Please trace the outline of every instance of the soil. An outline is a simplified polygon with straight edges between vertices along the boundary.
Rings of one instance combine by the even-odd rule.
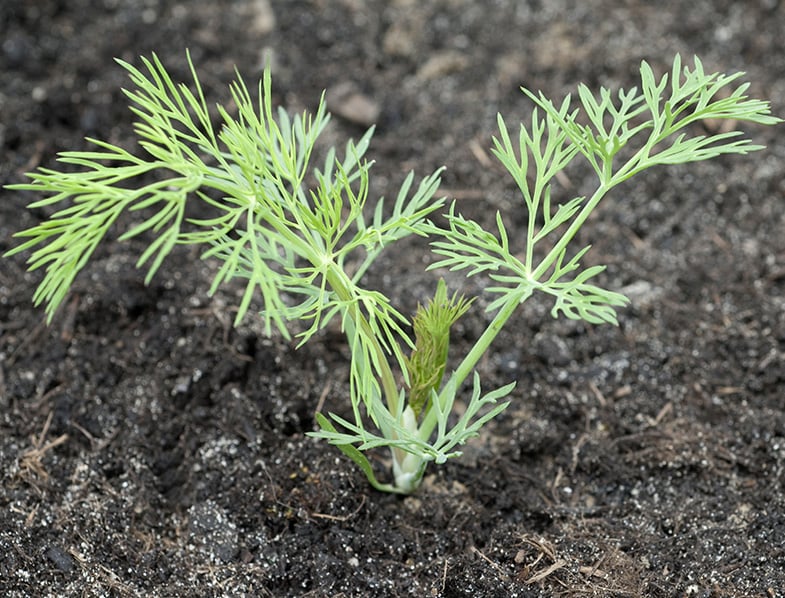
[[[513,404],[454,460],[430,470],[421,490],[407,498],[377,492],[339,451],[306,436],[321,399],[338,413],[347,410],[347,351],[339,330],[330,330],[299,350],[279,336],[265,337],[257,318],[231,327],[238,289],[231,286],[208,298],[213,264],[199,261],[196,250],[175,251],[148,287],[134,264],[145,240],[118,244],[122,221],[88,265],[50,326],[30,300],[41,274],[25,272],[24,255],[0,261],[0,593],[4,596],[388,596],[497,597],[576,596],[785,596],[785,127],[744,128],[766,151],[645,173],[608,197],[581,235],[594,246],[586,262],[609,264],[601,283],[632,297],[617,326],[591,326],[551,318],[548,300],[534,297],[516,315],[479,368],[487,388],[518,380]],[[520,84],[559,99],[583,82],[593,88],[635,85],[642,58],[663,73],[676,53],[700,56],[708,71],[747,71],[752,96],[772,99],[773,113],[785,116],[785,4],[779,0],[572,1],[368,0],[41,0],[0,4],[0,185],[21,182],[25,171],[54,165],[57,151],[86,148],[85,135],[133,147],[131,114],[121,90],[128,81],[114,56],[133,63],[155,51],[177,79],[188,80],[185,51],[188,47],[210,100],[226,103],[235,65],[249,82],[258,78],[267,59],[273,66],[276,101],[291,110],[314,109],[324,88],[335,114],[325,138],[341,145],[375,121],[373,193],[392,196],[410,168],[421,177],[446,164],[442,193],[457,199],[461,211],[490,225],[499,209],[512,227],[523,218],[513,184],[489,153],[497,111],[510,123],[525,120],[531,109]],[[392,247],[369,280],[409,312],[433,290],[437,274],[422,272],[430,257],[423,242]],[[0,189],[0,253],[13,246],[12,233],[40,222],[51,212],[25,209],[31,194]],[[459,324],[451,349],[460,356],[490,321],[480,302]],[[564,200],[592,189],[591,172],[579,166],[563,182]],[[484,281],[447,275],[449,286],[479,293]]]

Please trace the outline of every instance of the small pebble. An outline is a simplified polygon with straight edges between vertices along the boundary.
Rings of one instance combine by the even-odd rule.
[[[46,556],[55,566],[59,570],[65,573],[68,573],[72,571],[74,566],[72,557],[59,546],[52,546],[45,552]]]
[[[368,127],[376,123],[380,113],[380,108],[378,103],[368,96],[360,91],[354,83],[346,81],[336,85],[327,91],[326,98],[326,103],[328,111],[352,123]]]

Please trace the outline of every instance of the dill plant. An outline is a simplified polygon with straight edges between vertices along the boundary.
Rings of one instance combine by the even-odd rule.
[[[138,222],[119,236],[122,241],[149,231],[154,239],[138,259],[148,282],[176,245],[201,245],[204,259],[216,259],[219,265],[210,292],[234,278],[245,281],[234,324],[242,321],[255,297],[260,299],[265,332],[290,337],[289,322],[305,323],[296,335],[302,345],[337,317],[351,349],[350,380],[351,420],[332,414],[316,413],[319,429],[311,434],[336,445],[359,466],[376,489],[409,494],[419,486],[428,462],[439,463],[460,454],[460,446],[507,406],[515,383],[485,392],[474,368],[517,308],[537,291],[553,297],[552,314],[593,323],[616,323],[616,309],[626,304],[626,297],[593,283],[603,266],[582,267],[580,261],[590,247],[570,248],[571,241],[601,200],[617,185],[653,166],[701,161],[723,154],[743,154],[760,149],[736,130],[703,135],[690,125],[705,119],[724,119],[769,125],[778,122],[766,102],[746,97],[747,84],[731,87],[743,74],[708,74],[697,57],[689,68],[676,56],[670,73],[657,79],[647,62],[641,63],[641,88],[593,94],[585,85],[559,103],[523,88],[534,105],[530,125],[511,133],[500,114],[492,151],[518,185],[528,225],[510,234],[500,213],[493,231],[460,214],[457,204],[437,197],[440,170],[415,183],[410,172],[393,202],[369,199],[370,163],[365,157],[374,129],[339,152],[332,148],[319,166],[312,165],[315,143],[329,121],[323,98],[314,114],[291,115],[272,106],[270,70],[266,69],[254,96],[239,75],[229,89],[237,114],[217,105],[219,124],[216,128],[189,55],[192,84],[175,83],[155,54],[139,68],[118,60],[128,72],[134,87],[126,92],[136,116],[137,154],[93,138],[94,151],[62,152],[59,162],[80,168],[66,172],[43,168],[28,174],[30,182],[8,188],[45,194],[28,207],[57,206],[48,220],[15,235],[23,241],[6,255],[31,250],[28,268],[45,270],[33,300],[44,305],[49,322],[100,241],[123,212],[139,213]],[[427,237],[437,258],[429,268],[446,268],[489,277],[493,320],[453,371],[447,372],[450,328],[470,307],[472,301],[449,292],[440,279],[431,300],[409,319],[394,307],[386,295],[363,285],[363,275],[385,249],[410,234]],[[588,161],[598,178],[593,195],[555,203],[551,197],[551,180],[577,158]],[[391,450],[391,481],[380,481],[364,452],[381,447]],[[214,216],[201,219],[186,218],[187,202],[205,202]],[[470,379],[468,398],[461,416],[454,414],[454,401]]]

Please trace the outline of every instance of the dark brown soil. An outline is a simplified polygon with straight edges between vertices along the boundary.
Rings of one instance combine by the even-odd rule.
[[[487,388],[518,379],[514,404],[456,459],[431,470],[422,490],[407,499],[375,492],[339,451],[305,436],[321,397],[340,412],[347,404],[346,348],[337,329],[297,351],[280,337],[265,338],[253,317],[237,330],[230,327],[236,288],[206,297],[213,264],[199,262],[195,251],[177,251],[147,288],[134,265],[141,244],[104,243],[50,327],[30,300],[40,275],[25,273],[24,255],[0,261],[0,596],[421,596],[464,597],[551,596],[785,596],[785,147],[782,127],[749,127],[751,137],[769,146],[763,153],[647,173],[609,198],[582,234],[594,247],[589,261],[610,264],[603,283],[632,297],[617,329],[550,319],[548,302],[538,297],[521,310],[481,368]],[[132,116],[119,89],[128,82],[113,56],[133,62],[155,50],[177,78],[186,79],[185,49],[189,47],[211,100],[226,102],[234,65],[252,82],[271,56],[277,101],[293,110],[315,107],[322,89],[357,90],[367,109],[334,119],[327,140],[341,144],[362,134],[364,118],[380,124],[372,148],[376,193],[391,195],[411,167],[422,176],[445,164],[444,193],[457,198],[462,211],[488,222],[498,208],[514,223],[521,218],[512,182],[488,153],[498,111],[512,124],[531,111],[519,84],[560,98],[582,81],[593,87],[634,85],[642,58],[662,73],[676,53],[701,56],[708,70],[747,70],[753,96],[772,99],[774,113],[785,116],[785,4],[779,0],[570,1],[372,0],[40,0],[0,3],[0,184],[20,182],[25,171],[54,164],[55,152],[85,147],[85,135],[130,145]],[[424,244],[410,243],[391,252],[371,280],[409,311],[435,287]],[[0,253],[13,245],[10,235],[47,217],[46,210],[25,210],[30,194],[0,189]],[[488,317],[477,308],[463,321],[453,347],[459,354],[482,330]],[[590,189],[590,172],[580,168],[569,172],[572,195]],[[339,113],[352,107],[340,96],[330,106]]]

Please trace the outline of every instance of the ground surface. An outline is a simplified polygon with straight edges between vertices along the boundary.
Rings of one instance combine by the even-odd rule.
[[[408,498],[380,494],[336,451],[306,436],[322,394],[336,411],[346,409],[346,350],[337,330],[298,351],[277,336],[267,340],[252,319],[236,330],[230,327],[236,288],[206,297],[212,265],[199,262],[195,252],[176,252],[149,287],[133,265],[141,245],[104,244],[49,328],[30,300],[39,276],[24,273],[24,256],[0,262],[0,592],[5,596],[752,596],[785,596],[785,167],[785,129],[751,127],[750,135],[770,148],[756,155],[652,172],[616,191],[587,226],[583,238],[595,244],[588,261],[610,265],[602,283],[629,292],[633,305],[620,313],[620,327],[590,327],[550,319],[548,302],[534,299],[516,316],[481,369],[488,386],[519,380],[514,403],[459,459],[432,470],[419,494]],[[709,70],[746,70],[757,97],[772,98],[774,112],[785,116],[785,3],[777,0],[720,1],[416,1],[40,0],[0,5],[0,184],[19,182],[28,169],[52,165],[57,151],[86,147],[82,137],[95,136],[131,146],[131,118],[120,91],[127,79],[112,57],[133,61],[155,50],[178,77],[185,77],[184,54],[189,47],[211,100],[224,101],[235,64],[249,81],[257,78],[266,57],[273,61],[277,101],[294,110],[314,107],[322,89],[350,90],[330,103],[338,113],[326,136],[337,143],[361,135],[366,118],[379,122],[373,148],[376,193],[391,195],[411,167],[422,176],[446,164],[443,186],[465,213],[489,222],[497,208],[520,222],[512,181],[487,157],[497,111],[514,123],[531,109],[517,89],[522,84],[560,98],[582,80],[592,87],[634,85],[641,58],[662,73],[676,52],[700,55]],[[410,311],[435,285],[422,244],[391,252],[370,279]],[[23,209],[30,196],[2,189],[0,205],[0,252],[12,246],[10,234],[47,216]],[[487,317],[478,309],[464,319],[453,345],[458,354],[482,331]],[[573,195],[589,190],[590,172],[577,167],[567,182]],[[365,101],[357,112],[347,100],[353,88]]]

